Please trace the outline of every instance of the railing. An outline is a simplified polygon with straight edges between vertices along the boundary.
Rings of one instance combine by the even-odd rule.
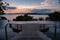
[[[7,28],[8,26],[7,25],[9,24],[6,24],[5,29],[5,38],[6,36],[5,40],[8,40]]]
[[[56,27],[56,23],[52,21],[16,21],[18,22],[14,21],[10,21],[12,22],[9,22],[6,24],[5,29],[5,33],[6,39],[4,40],[8,40],[7,28],[9,26],[6,25],[12,24],[17,24],[15,25],[21,24],[19,25],[30,23],[34,24],[34,23],[38,24],[42,24],[47,25],[55,24],[55,29],[54,36],[53,40],[56,40],[56,31],[57,33],[56,29],[57,31]]]

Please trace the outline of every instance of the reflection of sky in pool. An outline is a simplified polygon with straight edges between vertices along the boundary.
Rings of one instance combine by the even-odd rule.
[[[0,40],[4,40],[5,36],[4,30],[5,32],[4,27],[4,26],[7,22],[7,21],[2,22],[1,20],[0,23],[0,24],[4,23],[3,24],[1,27],[0,25]],[[49,30],[50,31],[46,32],[47,36],[49,36],[49,37],[53,35],[54,31],[54,25],[49,25]],[[9,39],[15,36],[16,35],[18,34],[14,32],[13,32],[11,28],[7,27],[9,28],[7,28],[8,34]],[[57,22],[57,38],[58,40],[60,36],[59,32],[60,34],[60,29],[59,25],[60,27],[59,22]],[[3,26],[3,27],[2,28],[2,26]]]

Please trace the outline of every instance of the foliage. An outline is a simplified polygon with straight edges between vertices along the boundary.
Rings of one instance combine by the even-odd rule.
[[[33,17],[29,16],[27,15],[29,14],[24,14],[24,16],[17,16],[15,20],[14,18],[13,21],[29,21],[33,20]]]
[[[60,0],[58,0],[58,3],[60,3]]]
[[[50,21],[50,18],[48,17],[47,16],[45,20],[47,21]]]
[[[6,6],[9,5],[7,2],[3,3],[2,0],[0,0],[0,15],[6,14],[4,12],[5,9],[6,11]]]
[[[7,19],[6,17],[0,17],[0,19],[4,20],[8,20]]]
[[[55,12],[51,14],[50,13],[49,18],[53,21],[60,21],[60,12]]]
[[[41,21],[45,20],[43,18],[39,18],[40,22]]]

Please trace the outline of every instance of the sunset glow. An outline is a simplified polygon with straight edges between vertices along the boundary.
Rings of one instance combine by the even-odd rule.
[[[28,6],[30,5],[26,6],[20,5],[19,7],[19,5],[15,8],[20,9],[34,9],[38,7],[36,6]]]
[[[13,10],[10,9],[5,11],[5,13],[24,13],[25,11],[25,13],[30,12],[31,12],[32,9],[55,9],[59,11],[60,11],[60,3],[59,5],[58,0],[3,0],[4,2],[8,2],[10,7],[16,7],[18,9],[11,9]],[[28,10],[29,9],[31,10]]]
[[[6,10],[5,13],[26,13],[31,12],[31,10],[25,9],[12,9],[10,10]]]

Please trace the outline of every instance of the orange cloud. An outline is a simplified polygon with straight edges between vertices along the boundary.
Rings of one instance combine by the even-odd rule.
[[[28,9],[8,9],[10,10],[6,10],[5,13],[27,13],[32,11]]]
[[[26,5],[27,6],[19,5],[15,7],[18,9],[26,9],[24,8],[28,9],[32,9],[37,8],[37,5],[33,5],[35,6],[31,5],[31,7],[29,4],[28,6]]]

